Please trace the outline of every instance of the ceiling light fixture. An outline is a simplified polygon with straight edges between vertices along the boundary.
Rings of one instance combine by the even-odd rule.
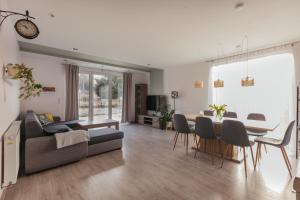
[[[53,18],[56,16],[52,13],[49,13],[49,16]]]
[[[245,39],[247,43],[246,44],[246,58],[247,56],[246,65],[246,77],[241,79],[241,86],[245,87],[254,86],[254,78],[249,76],[248,69],[249,65],[248,67],[248,58],[249,60],[248,55],[249,57],[248,53],[249,55],[248,48],[248,36],[245,36],[244,40],[243,38],[242,47]]]
[[[218,74],[218,79],[214,81],[214,85],[213,83],[214,88],[220,88],[224,87],[224,81],[219,78],[219,71]],[[221,44],[219,44],[218,53],[218,58],[223,57],[224,57],[224,52],[223,45]]]
[[[200,89],[204,87],[204,84],[202,80],[198,80],[194,82],[194,88]]]
[[[236,4],[235,4],[234,8],[236,9],[234,10],[241,11],[243,9],[245,4],[243,3],[245,2],[240,2]]]

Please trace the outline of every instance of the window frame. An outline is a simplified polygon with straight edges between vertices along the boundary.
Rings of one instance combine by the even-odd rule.
[[[117,72],[109,71],[98,69],[84,67],[80,67],[79,69],[79,73],[86,74],[90,75],[89,76],[89,103],[88,120],[91,121],[94,119],[94,103],[93,105],[94,97],[94,85],[93,83],[94,79],[94,75],[102,75],[107,77],[108,79],[108,115],[108,119],[112,119],[112,76],[121,76],[124,74],[120,72]],[[123,106],[122,104],[122,108],[123,110]]]

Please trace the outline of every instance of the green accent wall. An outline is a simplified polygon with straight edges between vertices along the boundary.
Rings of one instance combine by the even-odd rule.
[[[152,69],[150,72],[150,94],[153,95],[163,95],[164,93],[164,83],[163,79],[164,75],[164,71],[160,69]]]

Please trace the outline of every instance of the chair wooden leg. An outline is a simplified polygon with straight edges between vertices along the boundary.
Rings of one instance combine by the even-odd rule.
[[[259,162],[262,158],[261,149],[261,145],[263,144],[261,144],[259,145],[259,149],[258,153],[259,152],[258,160]]]
[[[264,144],[264,148],[267,155],[267,151],[266,144]]]
[[[186,144],[186,134],[183,135],[184,139],[184,147]]]
[[[292,171],[292,167],[290,162],[288,158],[288,156],[284,147],[282,147],[284,151],[283,151],[286,159],[288,162],[290,168]]]
[[[221,169],[223,166],[224,161],[225,157],[226,153],[227,155],[228,147],[230,145],[226,144],[224,145],[226,145],[225,150],[224,152],[223,150],[222,160]]]
[[[175,139],[174,146],[173,147],[173,151],[174,151],[177,141],[179,134],[178,132],[177,132],[174,139]]]
[[[247,179],[247,164],[246,160],[248,160],[246,158],[245,147],[243,147],[244,163],[245,175]]]
[[[173,141],[175,142],[176,137],[178,133],[177,131],[176,131]]]
[[[255,162],[254,160],[254,156],[252,146],[250,144],[250,148],[252,160],[253,166],[255,165],[254,161]]]
[[[186,155],[188,155],[188,135],[190,134],[185,134],[187,135],[186,142]]]
[[[261,143],[257,143],[257,148],[255,161],[254,168],[255,170],[259,159],[259,152]]]
[[[196,156],[199,150],[200,150],[199,147],[200,142],[200,138],[199,138],[196,143],[196,148],[194,156],[195,159],[196,157]]]
[[[280,147],[281,150],[284,158],[284,160],[288,169],[290,177],[292,178],[292,173],[288,163],[289,161],[286,160],[289,159],[285,157],[285,151],[284,147]]]

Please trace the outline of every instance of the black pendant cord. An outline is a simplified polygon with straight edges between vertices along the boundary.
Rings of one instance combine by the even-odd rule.
[[[0,15],[2,19],[1,18],[0,26],[1,27],[6,18],[13,15],[19,15],[27,18],[28,21],[29,17],[31,19],[36,19],[33,17],[29,16],[29,12],[30,11],[26,10],[25,14],[15,12],[9,11],[0,10]]]

